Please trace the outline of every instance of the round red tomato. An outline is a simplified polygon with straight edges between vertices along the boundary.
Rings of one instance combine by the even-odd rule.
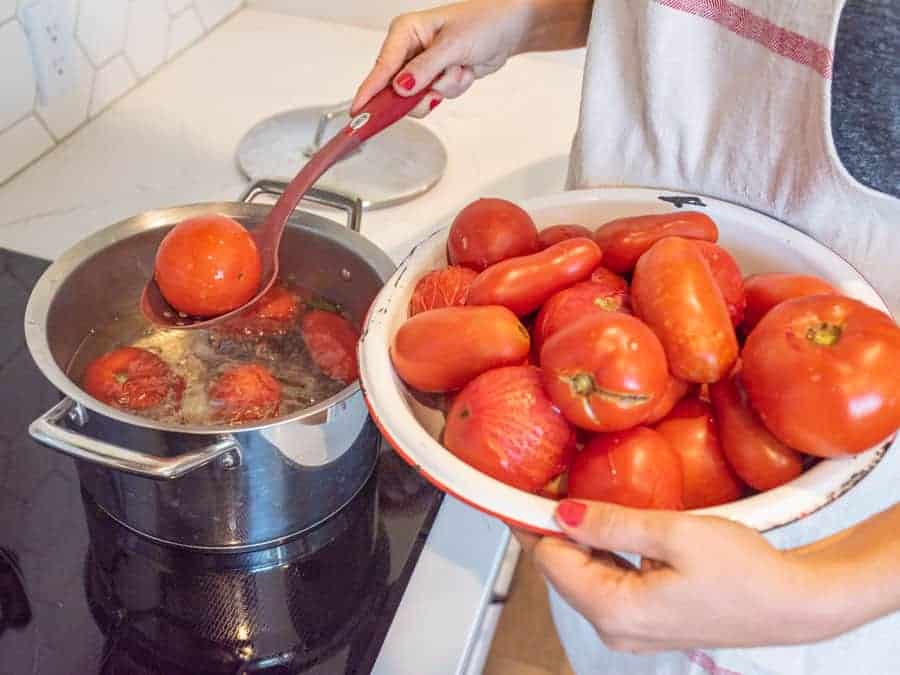
[[[665,355],[659,340],[647,326],[633,316],[612,312],[602,312],[581,319],[555,333],[545,343],[539,356],[545,387],[550,397],[571,423],[590,431],[615,431],[642,423],[666,388],[668,377]]]
[[[574,447],[572,429],[547,397],[542,388],[539,370],[529,365],[494,369],[484,373],[470,382],[455,399],[447,416],[443,442],[450,452],[482,472],[519,489],[534,493],[545,487],[549,481],[567,469]]]
[[[356,380],[358,376],[357,344],[359,339],[359,334],[355,327],[345,318],[335,313],[322,310],[310,310],[301,319],[301,330],[304,341],[315,364],[330,378],[348,384]]]
[[[791,298],[822,294],[831,295],[837,295],[838,291],[832,286],[818,277],[808,275],[772,273],[766,274],[751,275],[744,282],[747,306],[743,323],[743,331],[748,334],[768,311],[780,303]]]
[[[159,245],[155,261],[155,278],[162,294],[172,307],[188,316],[206,317],[221,315],[239,307],[251,299],[259,289],[261,274],[261,263],[255,241],[240,223],[224,216],[212,214],[185,220],[170,230]]]
[[[744,487],[728,463],[722,451],[717,430],[710,406],[696,397],[686,397],[679,402],[666,418],[655,427],[680,456],[684,479],[684,506],[688,509],[709,507],[735,501],[744,495]]]
[[[779,440],[799,451],[822,457],[859,453],[886,439],[900,427],[900,329],[889,316],[854,299],[830,295],[812,295],[782,302],[767,313],[748,337],[742,356],[743,366],[741,377],[753,406],[766,426]]]
[[[454,306],[461,306],[466,304],[469,288],[478,273],[472,269],[460,266],[451,266],[446,268],[432,271],[421,278],[415,286],[409,305],[409,316],[432,309]]]
[[[425,392],[445,392],[459,389],[480,374],[492,368],[522,364],[529,354],[530,338],[528,331],[511,311],[501,306],[477,307],[442,307],[410,318],[401,325],[394,338],[390,351],[392,362],[400,378],[410,386]]]
[[[291,327],[299,311],[299,302],[297,296],[280,283],[276,283],[261,299],[247,310],[236,317],[227,321],[221,326],[217,325],[214,330],[231,334],[240,334],[256,336],[265,336],[284,335]]]
[[[694,385],[669,375],[667,384],[662,396],[657,399],[648,416],[644,421],[644,425],[653,425],[668,415],[678,402],[687,395]]]
[[[600,282],[585,281],[558,292],[545,302],[538,313],[532,331],[535,347],[538,353],[544,342],[554,333],[579,319],[597,312],[612,311],[622,311],[627,291],[611,290],[608,284]]]
[[[603,252],[588,238],[576,238],[562,241],[540,252],[503,261],[492,266],[478,275],[469,289],[468,305],[501,305],[508,308],[518,316],[524,316],[536,310],[557,291],[587,279],[600,262]]]
[[[185,386],[184,380],[173,372],[169,366],[156,354],[140,348],[124,347],[109,352],[92,361],[86,369],[82,379],[82,386],[87,393],[106,404],[125,409],[139,411],[156,407],[171,397],[180,402]]]
[[[737,338],[724,300],[708,264],[693,241],[677,237],[666,237],[655,244],[640,258],[635,268],[631,289],[631,300],[635,313],[649,325],[659,337],[664,347],[672,375],[686,381],[700,383],[716,381],[729,372],[738,355]]]
[[[734,374],[708,387],[723,451],[730,465],[741,479],[750,486],[761,491],[768,490],[793,480],[803,472],[803,457],[780,441],[768,431],[751,408],[738,376]]]
[[[742,322],[747,304],[745,295],[743,278],[738,264],[728,251],[717,244],[701,240],[695,240],[694,243],[699,249],[710,268],[725,301],[733,326],[737,326]]]
[[[574,458],[568,477],[568,498],[603,501],[638,508],[679,510],[683,508],[683,478],[680,458],[662,435],[651,429],[640,426],[628,430],[595,436]]]
[[[209,390],[209,399],[214,418],[230,423],[244,422],[271,418],[277,415],[281,399],[281,386],[266,367],[256,364],[247,364],[229,368],[213,382]]]
[[[470,204],[460,211],[451,225],[448,240],[448,255],[451,265],[461,265],[480,271],[502,260],[513,257],[532,254],[539,249],[537,228],[528,213],[512,202],[496,198],[482,198]]]
[[[700,212],[685,211],[673,213],[648,215],[622,218],[601,225],[595,232],[594,239],[604,252],[604,263],[610,270],[624,275],[632,270],[640,257],[655,243],[664,237],[675,236],[691,239],[699,239],[715,242],[718,238],[718,231],[714,222],[706,215]]]
[[[592,237],[592,232],[585,226],[574,224],[562,224],[549,227],[539,232],[539,248],[543,249],[564,240],[579,237]]]

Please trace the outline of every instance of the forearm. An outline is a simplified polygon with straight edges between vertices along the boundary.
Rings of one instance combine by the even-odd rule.
[[[848,630],[900,609],[900,503],[856,525],[809,546],[793,551],[792,556],[806,568],[821,590],[819,614],[826,637]]]
[[[572,49],[585,46],[593,7],[593,0],[513,0],[524,7],[528,17],[529,29],[515,53]]]

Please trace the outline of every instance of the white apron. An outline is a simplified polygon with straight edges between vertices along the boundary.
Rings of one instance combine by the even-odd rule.
[[[900,316],[900,200],[865,187],[849,175],[836,156],[830,129],[830,93],[832,53],[843,0],[741,0],[739,6],[725,0],[595,0],[586,64],[580,124],[571,159],[569,185],[574,188],[619,185],[654,187],[709,195],[765,212],[810,234],[844,256],[868,278],[885,299],[895,317]],[[551,606],[561,639],[577,675],[705,674],[900,674],[900,612],[826,642],[796,647],[670,652],[650,657],[615,654],[604,647],[591,626],[550,588]],[[842,499],[797,523],[769,533],[768,540],[782,549],[819,539],[877,513],[900,499],[900,448],[895,444],[873,472]]]

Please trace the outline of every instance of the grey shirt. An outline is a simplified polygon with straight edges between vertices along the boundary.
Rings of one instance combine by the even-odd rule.
[[[839,158],[851,175],[860,182],[879,191],[900,197],[900,0],[848,0],[839,21],[835,48],[832,87],[832,133]]]

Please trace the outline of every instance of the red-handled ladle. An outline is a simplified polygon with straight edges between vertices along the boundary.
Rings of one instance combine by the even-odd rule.
[[[222,315],[203,319],[193,318],[179,313],[165,300],[155,278],[151,278],[143,290],[140,305],[142,313],[151,322],[162,327],[184,329],[204,328],[229,319],[245,311],[265,294],[275,282],[279,271],[279,246],[287,220],[308,189],[333,165],[363,142],[406,116],[428,92],[428,88],[412,96],[401,97],[389,86],[373,97],[349,123],[314,154],[288,185],[263,222],[250,232],[256,242],[261,264],[261,282],[257,294],[242,306]]]

